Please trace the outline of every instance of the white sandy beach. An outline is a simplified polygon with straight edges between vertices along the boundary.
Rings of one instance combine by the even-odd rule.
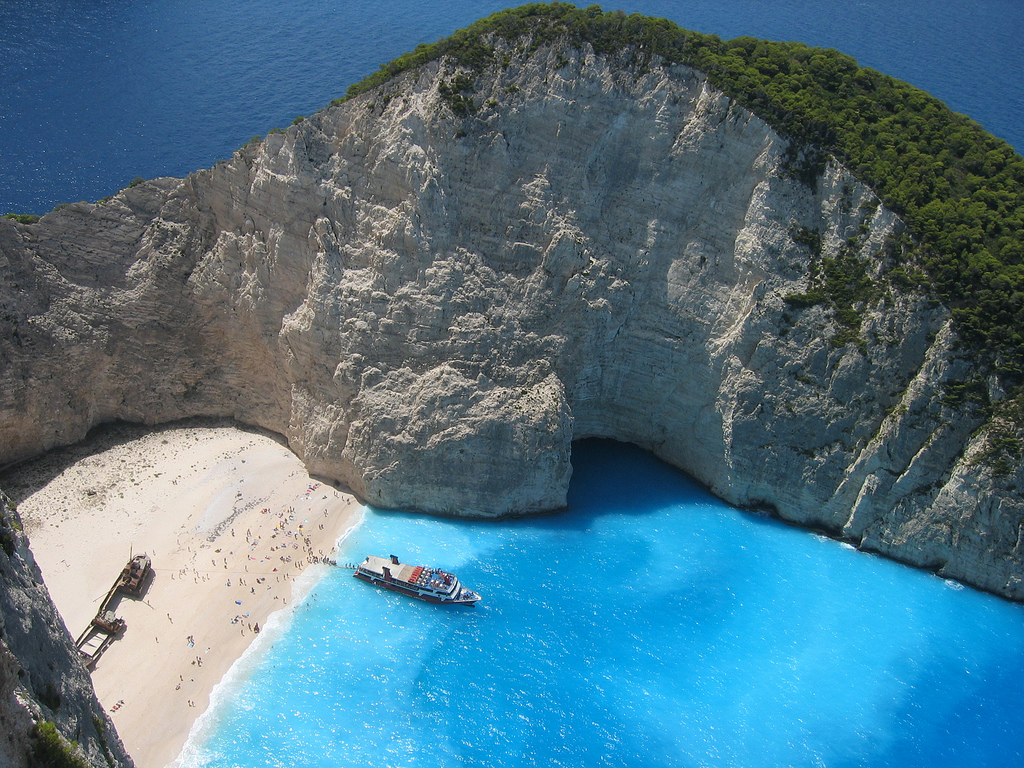
[[[71,464],[67,451],[43,457],[7,473],[3,485],[42,486],[18,505],[43,577],[72,637],[81,635],[131,554],[146,553],[152,557],[154,576],[139,600],[125,596],[113,604],[128,626],[98,662],[91,676],[99,699],[110,713],[124,744],[139,768],[162,768],[177,757],[196,718],[207,708],[210,692],[249,645],[270,614],[291,604],[293,580],[309,566],[310,556],[333,556],[336,539],[359,520],[360,504],[351,496],[310,478],[297,458],[272,436],[228,426],[197,426],[192,424],[147,432],[132,427],[134,440],[107,436],[75,449]]]

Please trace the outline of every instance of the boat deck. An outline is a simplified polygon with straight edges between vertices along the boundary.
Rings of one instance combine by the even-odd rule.
[[[144,554],[131,558],[116,579],[104,598],[94,618],[76,641],[76,645],[87,668],[91,669],[114,640],[120,636],[126,626],[124,620],[117,617],[114,610],[119,600],[118,592],[125,592],[137,599],[141,595],[151,571],[151,559]]]
[[[399,591],[412,597],[430,602],[472,604],[479,600],[480,596],[471,590],[464,589],[455,575],[441,569],[403,564],[393,555],[389,558],[370,555],[359,565],[350,566],[355,572],[354,577],[393,591]]]
[[[362,563],[361,567],[383,578],[384,574],[384,568],[388,568],[392,578],[414,584],[423,570],[423,566],[413,566],[405,564],[394,564],[390,559],[371,555]]]

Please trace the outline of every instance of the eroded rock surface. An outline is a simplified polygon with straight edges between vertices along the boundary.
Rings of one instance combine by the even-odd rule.
[[[183,179],[160,179],[129,188],[102,205],[71,204],[31,226],[0,223],[3,313],[0,317],[0,463],[80,439],[91,426],[116,418],[153,423],[194,415],[228,416],[282,433],[312,471],[342,481],[374,505],[491,517],[557,508],[565,504],[571,440],[595,435],[634,442],[686,471],[731,503],[771,508],[783,518],[826,529],[864,546],[1017,599],[1023,599],[1020,474],[998,480],[977,462],[979,417],[942,405],[942,382],[968,366],[954,355],[948,313],[918,296],[892,293],[863,311],[862,344],[833,345],[837,324],[823,308],[793,309],[784,297],[806,290],[810,251],[792,237],[800,226],[821,232],[823,255],[836,255],[855,235],[857,254],[866,260],[904,225],[843,168],[831,164],[813,187],[785,172],[786,141],[683,65],[637,70],[584,50],[543,48],[530,55],[508,49],[508,63],[476,78],[473,115],[455,116],[443,96],[458,70],[442,59],[240,150],[233,159]]]
[[[59,736],[57,749],[64,755],[100,768],[131,767],[133,763],[124,750],[109,718],[97,700],[87,671],[78,659],[78,652],[51,600],[30,550],[14,506],[0,491],[0,765],[13,767],[58,764],[54,752],[39,752],[37,727],[41,724],[52,724]]]

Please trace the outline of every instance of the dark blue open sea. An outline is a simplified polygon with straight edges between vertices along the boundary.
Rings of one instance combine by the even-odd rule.
[[[424,766],[610,766],[1024,767],[1024,608],[765,519],[737,512],[637,449],[605,443],[575,445],[571,509],[559,515],[499,524],[470,523],[372,511],[342,545],[341,560],[383,553],[453,569],[485,599],[472,609],[424,605],[362,585],[341,569],[321,568],[291,611],[278,614],[216,692],[214,705],[200,719],[179,762],[184,766]],[[182,175],[226,157],[248,139],[320,108],[383,62],[505,6],[491,0],[203,0],[1,0],[0,22],[0,212],[43,213],[58,203],[107,196],[139,176]],[[671,18],[683,26],[727,38],[745,34],[838,48],[868,65],[924,88],[1020,149],[1024,145],[1024,4],[1021,0],[714,0],[630,0],[621,8]]]
[[[181,176],[227,157],[248,139],[318,110],[380,65],[424,42],[431,42],[508,5],[499,0],[0,0],[0,212],[43,213],[59,203],[98,199],[116,192],[136,177]],[[1020,149],[1024,146],[1024,1],[1015,0],[627,0],[603,7],[666,17],[687,28],[728,38],[747,35],[837,48],[867,65],[921,87]]]

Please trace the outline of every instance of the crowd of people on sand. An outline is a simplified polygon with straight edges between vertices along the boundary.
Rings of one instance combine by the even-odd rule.
[[[248,550],[242,572],[230,570],[228,557],[223,554],[223,546],[214,549],[213,555],[220,555],[220,560],[211,556],[211,566],[219,571],[229,571],[224,586],[238,590],[248,588],[248,594],[256,595],[258,591],[275,591],[275,586],[291,580],[309,564],[323,563],[336,566],[335,561],[321,550],[314,550],[313,542],[306,529],[310,519],[298,523],[295,507],[290,506],[275,515],[279,518],[273,525],[268,541],[264,541],[259,530],[254,534],[251,528],[246,528],[244,540]],[[260,622],[252,620],[251,611],[238,611],[231,619],[231,625],[237,625],[242,636],[249,632],[255,635],[261,632]],[[190,575],[195,583],[208,581],[215,572],[187,566],[171,574],[171,579],[187,579]],[[320,487],[320,483],[311,483],[301,499],[309,501],[312,494]],[[190,649],[196,645],[195,634],[187,634],[185,641]],[[202,668],[203,655],[196,655],[191,661],[192,666]],[[205,545],[194,551],[189,547],[194,564]],[[179,681],[174,689],[180,691],[186,682],[183,675],[179,675]],[[260,510],[260,515],[274,515],[271,509],[266,507]],[[275,594],[273,598],[287,605],[287,599]],[[238,538],[235,529],[230,528],[230,538]],[[189,708],[197,706],[193,699],[187,699]],[[243,600],[235,599],[236,606],[243,606]],[[306,512],[310,514],[314,511],[311,505]],[[168,613],[167,618],[173,624],[173,617]],[[330,513],[324,508],[323,518]],[[235,555],[233,550],[227,553],[230,557]],[[323,523],[319,523],[319,530],[324,528]],[[219,531],[214,541],[223,534]],[[272,576],[275,583],[269,583]]]
[[[336,565],[335,561],[321,550],[316,550],[306,528],[310,519],[296,524],[297,514],[294,507],[290,506],[275,515],[279,518],[273,525],[268,542],[264,542],[258,530],[255,535],[250,528],[245,531],[245,541],[248,551],[242,572],[232,571],[227,557],[235,554],[233,550],[224,555],[222,545],[214,550],[211,565],[216,571],[201,569],[194,565],[206,543],[196,548],[187,545],[186,550],[192,554],[192,566],[185,566],[170,574],[171,580],[186,580],[190,575],[194,583],[208,582],[217,571],[229,571],[224,585],[229,588],[248,588],[248,594],[256,595],[258,591],[275,591],[275,586],[293,579],[295,572],[301,572],[307,565],[320,563]],[[243,637],[247,632],[257,635],[261,632],[260,622],[251,620],[251,611],[239,611],[231,619],[232,625],[237,625]],[[320,487],[320,483],[311,483],[301,498],[311,502],[311,495]],[[179,691],[189,682],[195,683],[195,678],[185,679],[184,675],[180,675],[174,690]],[[204,656],[197,654],[191,661],[191,666],[202,669]],[[186,634],[185,641],[190,649],[196,646],[195,634]],[[206,540],[213,543],[224,534],[219,530]],[[116,712],[126,704],[121,699],[109,711]],[[190,697],[186,702],[189,708],[199,706]],[[271,508],[262,508],[260,514],[273,515]],[[287,605],[287,599],[275,594],[273,598]],[[174,620],[169,611],[166,618],[173,626]],[[229,536],[236,539],[236,531],[231,527]],[[243,600],[235,599],[236,606],[242,606]],[[322,517],[327,518],[329,512],[324,508]],[[311,505],[306,512],[311,515],[314,509]],[[320,531],[325,524],[319,523]],[[267,548],[260,552],[261,545]]]

